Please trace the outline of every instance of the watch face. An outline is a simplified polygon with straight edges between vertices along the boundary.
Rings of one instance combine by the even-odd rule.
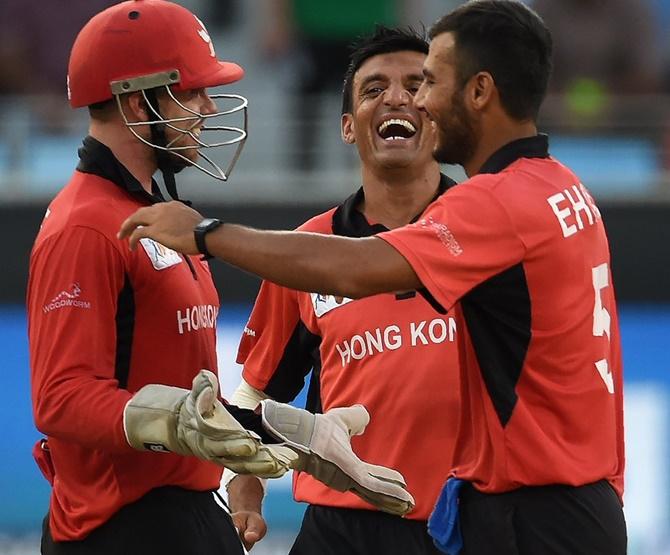
[[[220,225],[221,221],[217,219],[210,218],[206,218],[200,222],[197,226],[198,229],[204,231],[208,231]]]

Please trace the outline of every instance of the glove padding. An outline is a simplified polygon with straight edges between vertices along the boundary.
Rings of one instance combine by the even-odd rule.
[[[381,510],[396,515],[404,515],[413,509],[416,502],[406,488],[405,480],[400,473],[392,469],[367,463],[358,458],[351,449],[350,436],[362,434],[369,421],[369,414],[363,405],[332,409],[323,414],[316,414],[268,399],[261,401],[263,422],[266,431],[297,451],[299,458],[291,464],[293,469],[306,472],[333,489],[343,492],[350,491]]]
[[[207,370],[201,370],[194,379],[191,390],[170,386],[155,384],[146,385],[133,396],[124,409],[124,427],[128,443],[136,449],[192,455],[228,468],[240,474],[250,473],[269,478],[279,477],[286,473],[297,458],[295,451],[282,446],[268,446],[261,443],[258,435],[242,427],[217,398],[218,381],[215,375]]]

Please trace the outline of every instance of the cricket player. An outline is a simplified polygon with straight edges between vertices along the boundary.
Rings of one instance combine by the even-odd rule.
[[[313,292],[309,293],[288,289],[265,281],[261,289],[240,344],[238,362],[244,364],[243,379],[231,400],[237,405],[252,408],[267,397],[290,402],[303,387],[306,375],[312,370],[307,409],[319,412],[338,406],[362,403],[374,415],[365,435],[355,439],[356,451],[364,458],[402,471],[417,505],[405,518],[384,514],[352,494],[335,492],[302,472],[294,477],[294,499],[309,503],[291,554],[335,553],[352,554],[428,554],[437,552],[425,525],[451,465],[458,420],[457,332],[454,316],[436,310],[425,290],[384,294],[358,300]],[[425,114],[416,109],[412,101],[422,80],[422,66],[429,48],[426,39],[409,30],[381,27],[355,44],[344,80],[342,99],[342,140],[356,147],[361,161],[361,188],[339,205],[301,225],[299,230],[350,237],[366,237],[419,220],[424,208],[455,183],[441,174],[438,163],[432,157],[435,131]],[[248,549],[265,534],[266,526],[260,514],[263,489],[257,478],[244,475],[226,481],[234,521]],[[416,452],[435,453],[435,458],[417,457]]]
[[[53,488],[42,537],[42,554],[238,554],[244,551],[229,515],[217,503],[212,492],[218,489],[223,467],[267,477],[280,477],[290,468],[304,470],[342,491],[356,491],[368,501],[397,515],[410,511],[414,503],[399,472],[360,461],[350,448],[350,436],[362,433],[370,418],[364,406],[342,407],[319,416],[267,399],[257,412],[224,405],[218,396],[215,338],[219,302],[206,261],[197,256],[184,256],[149,238],[133,253],[115,236],[119,225],[138,208],[164,201],[153,175],[160,170],[171,195],[176,198],[175,173],[192,166],[222,180],[228,175],[246,136],[246,128],[229,125],[226,116],[246,111],[246,99],[235,95],[210,96],[207,88],[236,82],[244,75],[240,65],[219,60],[203,23],[187,9],[165,0],[136,0],[117,4],[95,16],[82,28],[71,51],[68,77],[70,104],[90,110],[90,124],[74,175],[49,206],[31,254],[28,305],[32,398],[36,427],[47,436],[35,447],[36,459]],[[205,151],[230,144],[235,149],[226,170],[214,163]]]

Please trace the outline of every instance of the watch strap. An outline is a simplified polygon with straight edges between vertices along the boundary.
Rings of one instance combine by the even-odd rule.
[[[204,255],[204,259],[210,259],[214,257],[208,250],[206,245],[205,236],[209,233],[223,224],[223,220],[212,218],[206,218],[194,227],[194,235],[196,246],[199,252]]]

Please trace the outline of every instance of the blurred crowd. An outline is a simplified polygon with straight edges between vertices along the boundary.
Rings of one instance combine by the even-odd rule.
[[[460,0],[207,0],[179,0],[209,23],[209,30],[222,57],[233,36],[245,35],[244,49],[231,50],[252,78],[253,89],[247,92],[253,105],[274,101],[272,111],[280,113],[273,124],[282,129],[280,141],[273,141],[273,148],[278,148],[277,163],[292,172],[309,173],[323,169],[324,159],[333,155],[333,147],[323,136],[322,118],[339,119],[338,98],[348,53],[347,45],[356,37],[370,30],[374,24],[428,26],[440,15],[460,4]],[[554,70],[550,93],[541,116],[541,127],[562,137],[574,138],[579,149],[602,138],[612,148],[628,144],[657,165],[657,180],[667,182],[670,158],[670,0],[527,0],[543,17],[554,34]],[[17,149],[36,135],[53,136],[70,134],[73,116],[67,104],[65,79],[69,49],[79,28],[94,14],[115,1],[109,0],[47,0],[29,4],[21,0],[2,0],[0,8],[0,151],[3,143],[14,146],[0,155],[0,167],[10,166]],[[273,79],[260,85],[257,75],[272,73]],[[354,164],[346,155],[336,163]],[[20,131],[23,124],[30,126],[30,132]],[[17,134],[25,137],[17,142]]]

